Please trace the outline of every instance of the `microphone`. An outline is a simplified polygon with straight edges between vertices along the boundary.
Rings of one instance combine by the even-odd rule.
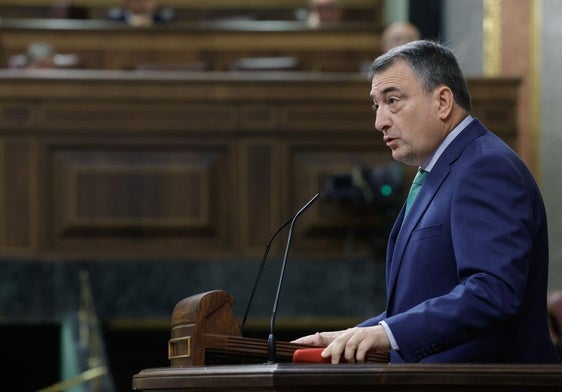
[[[317,194],[294,215],[290,221],[290,226],[286,246],[281,268],[280,275],[278,281],[278,285],[273,307],[270,323],[270,330],[268,338],[268,348],[267,355],[268,363],[275,363],[276,359],[276,344],[274,334],[274,327],[280,293],[283,281],[287,258],[291,242],[294,225],[299,217],[319,196],[319,194]]]
[[[273,241],[279,233],[282,230],[289,224],[295,220],[305,210],[320,196],[317,193],[313,198],[308,201],[297,213],[292,216],[280,226],[276,230],[272,235],[267,243],[254,284],[247,306],[245,312],[241,326],[241,335],[244,336],[244,331],[245,325],[252,301],[254,296],[264,268],[265,263],[271,247]]]

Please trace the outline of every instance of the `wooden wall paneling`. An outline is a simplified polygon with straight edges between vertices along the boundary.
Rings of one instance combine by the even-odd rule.
[[[477,117],[491,130],[499,136],[517,151],[517,142],[518,134],[515,130],[517,129],[517,103],[519,99],[519,93],[520,81],[512,78],[497,78],[493,86],[485,81],[485,79],[470,79],[469,86],[473,103],[473,115]]]
[[[236,109],[232,104],[185,103],[147,100],[143,101],[120,102],[112,99],[90,102],[86,99],[79,102],[64,99],[59,101],[50,102],[44,106],[45,115],[49,117],[48,128],[59,130],[74,130],[81,132],[86,131],[90,132],[95,131],[105,132],[121,130],[137,132],[162,130],[171,131],[203,131],[207,133],[228,132],[234,131],[238,124],[238,119]],[[84,122],[80,129],[76,130],[76,121]]]
[[[5,101],[0,103],[0,120],[7,131],[17,133],[17,129],[24,128],[32,128],[36,126],[41,117],[41,106],[39,103],[26,100],[11,99],[10,101]]]
[[[280,155],[278,142],[267,138],[262,139],[250,138],[240,141],[240,172],[239,176],[240,190],[240,242],[242,255],[256,257],[261,256],[270,237],[279,225],[288,218],[281,215],[282,196],[280,187],[279,170],[284,164]],[[275,243],[272,247],[272,254],[279,247]]]
[[[360,163],[372,168],[393,159],[375,128],[367,80],[359,74],[279,73],[159,73],[99,71],[28,73],[0,70],[0,141],[3,145],[1,178],[4,189],[2,196],[2,254],[10,256],[25,253],[36,257],[79,258],[104,257],[171,257],[216,259],[260,257],[272,232],[317,192],[332,175],[349,172]],[[371,250],[365,241],[348,242],[355,227],[364,234],[378,225],[377,215],[320,199],[299,221],[292,250],[294,257],[340,258],[364,256]],[[506,140],[517,140],[516,121],[517,79],[470,79],[469,84],[475,108],[474,114]],[[25,223],[8,234],[13,222],[22,217]],[[282,255],[281,241],[273,251]],[[16,175],[21,172],[29,178],[25,181]]]
[[[229,193],[227,178],[232,174],[229,170],[233,154],[227,143],[194,140],[166,141],[148,139],[134,144],[97,141],[64,141],[52,140],[47,148],[48,174],[52,204],[45,207],[49,210],[47,253],[74,252],[92,255],[104,255],[144,257],[170,254],[201,255],[223,255],[231,252],[232,242],[230,237],[232,217],[229,212],[234,210],[227,197]]]
[[[32,138],[10,138],[3,139],[0,169],[2,182],[0,186],[3,188],[1,200],[2,204],[0,211],[2,215],[2,247],[7,254],[11,254],[24,256],[33,254],[35,246],[35,229],[34,225],[37,197],[34,181],[37,176],[34,164],[35,160],[34,145]],[[4,253],[0,249],[0,254]]]
[[[289,130],[299,130],[312,131],[331,136],[339,134],[346,131],[351,135],[364,135],[377,138],[377,132],[374,127],[374,115],[370,108],[368,100],[368,87],[365,83],[365,90],[367,94],[364,107],[356,102],[336,102],[337,91],[326,91],[327,94],[333,94],[333,102],[320,103],[310,102],[306,105],[300,105],[297,103],[288,103],[282,107],[281,120],[281,126]],[[334,84],[335,89],[338,85]]]
[[[349,202],[326,198],[326,187],[332,176],[352,174],[353,169],[363,166],[372,169],[393,160],[379,138],[374,134],[372,138],[363,138],[360,143],[356,137],[352,140],[343,138],[336,141],[295,141],[290,148],[290,192],[294,203],[299,200],[305,200],[315,193],[319,193],[323,196],[312,209],[302,216],[297,230],[299,241],[294,245],[295,252],[302,253],[312,257],[317,256],[326,257],[330,254],[337,258],[369,256],[373,253],[367,237],[377,232],[383,222],[383,212],[367,206],[357,206]]]
[[[279,178],[278,172],[282,166],[277,139],[271,139],[271,134],[278,130],[279,120],[279,112],[278,105],[264,97],[256,103],[252,99],[237,105],[239,116],[239,131],[256,135],[252,137],[245,137],[239,140],[239,168],[240,216],[240,251],[242,255],[254,257],[261,256],[269,237],[280,223],[282,218],[280,211],[281,200]]]

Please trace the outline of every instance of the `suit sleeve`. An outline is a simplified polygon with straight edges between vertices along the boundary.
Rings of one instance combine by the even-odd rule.
[[[376,316],[368,319],[356,325],[358,327],[366,327],[371,326],[378,325],[380,321],[384,320],[386,316],[386,312],[384,312]]]

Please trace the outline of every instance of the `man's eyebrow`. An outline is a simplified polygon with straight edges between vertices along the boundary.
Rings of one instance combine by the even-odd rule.
[[[394,86],[389,86],[381,91],[380,94],[380,95],[384,96],[390,93],[400,91],[400,90],[398,87]],[[374,91],[373,93],[371,90],[370,97],[374,99],[375,97]]]

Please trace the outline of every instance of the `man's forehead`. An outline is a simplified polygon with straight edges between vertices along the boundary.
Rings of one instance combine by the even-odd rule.
[[[383,69],[375,73],[373,77],[373,84],[375,80],[382,79],[389,77],[393,77],[397,75],[405,76],[406,75],[413,75],[413,70],[410,65],[410,64],[403,60],[395,60],[395,61]]]
[[[371,82],[371,97],[375,94],[384,94],[391,91],[399,91],[405,88],[412,83],[414,75],[413,71],[409,65],[403,61],[393,63],[390,67],[389,67],[375,74],[374,75]]]
[[[383,96],[390,93],[397,93],[402,91],[407,87],[407,83],[404,78],[398,77],[391,77],[378,79],[373,78],[370,95],[373,97],[376,96]]]

